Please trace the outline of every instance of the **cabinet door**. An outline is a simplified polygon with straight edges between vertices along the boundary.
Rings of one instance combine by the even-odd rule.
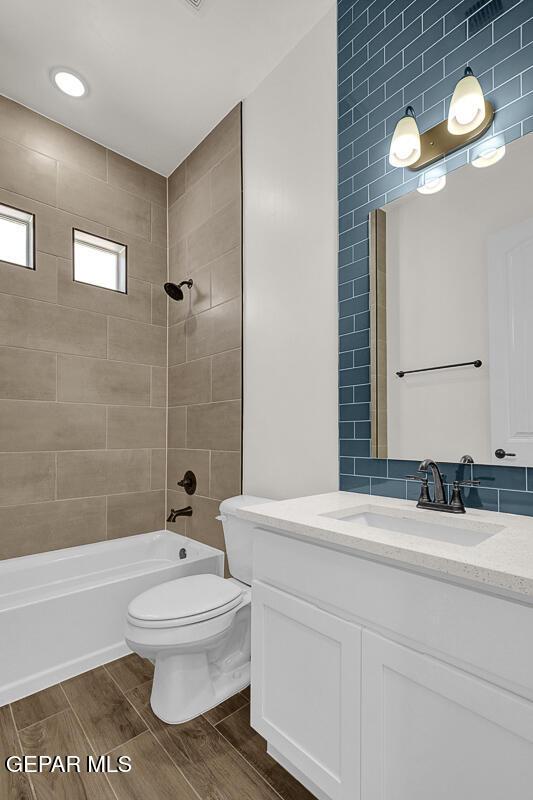
[[[252,609],[252,724],[276,750],[325,795],[333,800],[358,800],[360,795],[360,703],[361,629],[310,604],[259,582],[254,582]]]
[[[533,704],[496,686],[430,657],[418,653],[365,630],[363,635],[362,702],[362,800],[512,800],[531,796],[533,784]]]

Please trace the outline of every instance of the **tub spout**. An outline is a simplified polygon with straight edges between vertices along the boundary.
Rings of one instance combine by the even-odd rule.
[[[172,509],[166,521],[172,523],[176,521],[177,517],[184,516],[188,516],[188,517],[192,516],[193,510],[191,506],[188,506],[181,509],[176,510]]]

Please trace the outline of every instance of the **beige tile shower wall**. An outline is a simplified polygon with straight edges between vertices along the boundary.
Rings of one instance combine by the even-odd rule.
[[[36,271],[0,262],[0,558],[7,558],[163,528],[165,516],[166,380],[166,297],[162,289],[167,274],[166,179],[0,96],[0,202],[36,214]],[[128,246],[128,295],[72,282],[72,227],[123,242]]]
[[[221,525],[216,519],[220,500],[241,493],[241,431],[242,263],[241,242],[242,238],[241,107],[237,106],[169,177],[169,278],[176,282],[192,277],[194,285],[190,293],[185,289],[185,301],[169,303],[169,329],[167,510],[192,505],[193,517],[180,519],[170,528],[217,547],[224,548]],[[176,485],[188,468],[194,471],[198,481],[197,493],[190,498]]]

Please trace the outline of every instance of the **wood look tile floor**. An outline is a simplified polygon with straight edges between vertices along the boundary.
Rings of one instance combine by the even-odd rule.
[[[165,724],[154,715],[149,706],[153,666],[148,662],[132,654],[11,704],[0,708],[0,800],[281,800],[314,800],[313,796],[267,754],[265,741],[249,724],[249,690],[244,691],[188,723],[174,726]],[[4,764],[8,755],[30,755],[78,755],[85,766],[87,755],[109,755],[113,766],[120,755],[131,757],[132,769],[129,773],[87,773],[84,767],[80,773],[9,773]]]

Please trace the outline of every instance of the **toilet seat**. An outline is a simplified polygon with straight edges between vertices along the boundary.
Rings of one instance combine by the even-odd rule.
[[[156,586],[139,595],[130,602],[128,609],[128,618],[131,624],[138,627],[154,628],[165,627],[165,628],[186,626],[218,617],[234,609],[242,602],[243,588],[234,581],[210,574],[203,574],[179,578]]]

